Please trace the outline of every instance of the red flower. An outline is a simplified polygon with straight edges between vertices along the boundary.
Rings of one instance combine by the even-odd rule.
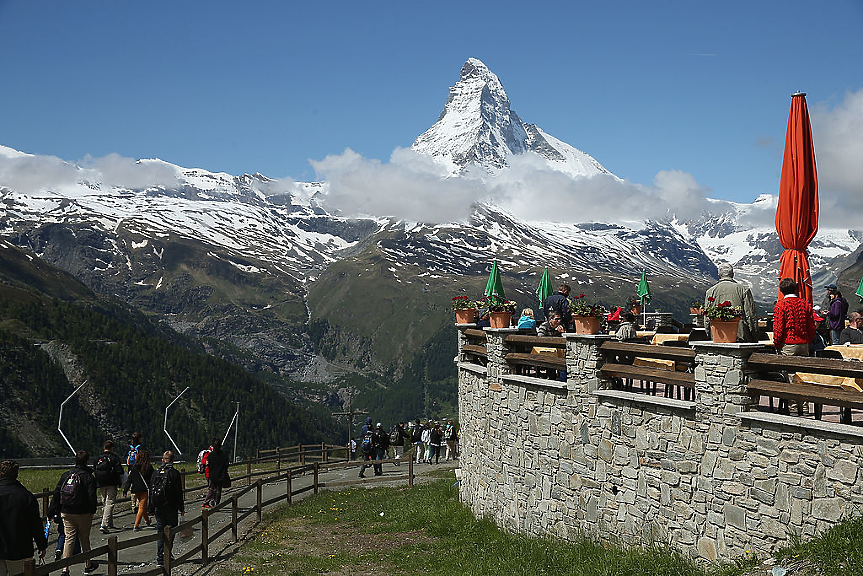
[[[584,298],[585,296],[585,294],[580,294],[579,298]]]
[[[706,299],[710,302],[714,302],[715,300],[715,298],[711,296]]]

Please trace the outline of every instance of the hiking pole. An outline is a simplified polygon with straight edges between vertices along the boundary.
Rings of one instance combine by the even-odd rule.
[[[237,406],[237,409],[234,415],[223,439],[222,444],[224,445],[230,432],[233,426],[235,431],[234,450],[234,458],[236,454],[236,433],[237,433],[235,425],[238,419],[239,406],[239,402],[236,402]]]
[[[167,429],[167,423],[168,411],[171,406],[189,389],[188,385],[165,409],[165,415],[163,427],[163,430],[171,442],[178,454],[182,456],[182,453],[171,436]]]
[[[61,403],[59,413],[58,426],[57,428],[63,438],[67,444],[74,454],[77,453],[66,436],[61,429],[63,410],[64,405],[87,383],[87,379],[86,381],[79,386]]]

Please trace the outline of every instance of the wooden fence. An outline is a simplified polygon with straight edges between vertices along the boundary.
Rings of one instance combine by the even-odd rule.
[[[239,523],[254,514],[256,523],[261,521],[263,509],[285,501],[290,505],[296,496],[312,490],[315,495],[322,488],[374,482],[407,480],[409,487],[414,485],[413,457],[408,458],[408,473],[403,475],[324,483],[319,480],[320,472],[341,468],[351,468],[371,464],[367,461],[331,458],[331,452],[344,451],[347,447],[320,444],[257,451],[256,457],[232,464],[231,467],[246,467],[246,474],[231,479],[234,487],[227,498],[215,507],[202,509],[200,516],[173,527],[166,527],[163,532],[118,541],[117,536],[109,536],[107,544],[61,560],[37,566],[33,558],[25,562],[24,576],[44,576],[61,569],[105,556],[108,576],[117,576],[119,552],[162,540],[164,544],[164,565],[137,574],[148,576],[170,574],[173,567],[199,559],[201,566],[210,560],[209,545],[230,530],[234,542],[238,541]],[[171,558],[173,535],[200,525],[200,543],[177,558]],[[210,532],[210,516],[229,507],[231,511],[231,521],[213,533]],[[263,485],[285,481],[285,492],[267,500],[262,500]],[[256,504],[240,514],[238,499],[254,490],[256,494]],[[312,484],[303,488],[293,489],[292,478],[310,473],[314,475]],[[182,470],[184,494],[206,489],[207,485],[186,487],[186,477],[198,472]],[[35,496],[42,500],[43,515],[47,515],[48,501],[54,492],[47,489]],[[277,468],[274,476],[272,470],[251,471],[252,465],[275,463]],[[402,463],[401,458],[373,462],[377,464]],[[282,466],[293,461],[299,462],[282,470]],[[127,498],[118,498],[116,502],[131,501]],[[238,488],[244,479],[247,486]]]

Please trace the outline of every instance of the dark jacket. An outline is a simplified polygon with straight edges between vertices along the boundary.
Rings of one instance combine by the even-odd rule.
[[[845,328],[845,320],[849,306],[847,300],[840,294],[831,300],[827,315],[828,325],[831,330],[841,330]]]
[[[150,481],[151,488],[156,482],[157,477],[161,475],[167,475],[168,490],[167,495],[167,504],[155,508],[152,497],[148,501],[148,509],[152,513],[159,509],[166,508],[172,511],[177,510],[180,514],[184,514],[184,506],[182,482],[182,478],[179,472],[174,468],[172,464],[163,464],[159,469],[153,472]]]
[[[149,482],[154,470],[151,464],[148,462],[146,467],[142,470],[140,461],[137,461],[131,470],[123,487],[124,495],[130,491],[135,495],[147,492],[149,489]]]
[[[556,292],[547,297],[543,305],[543,312],[547,321],[550,311],[557,311],[561,316],[561,320],[567,330],[571,324],[570,301],[566,296],[559,292]]]
[[[208,456],[206,465],[209,471],[208,479],[213,482],[218,483],[224,482],[228,476],[228,458],[226,453],[220,450],[219,452],[213,451]]]
[[[382,429],[375,429],[375,430],[372,436],[372,441],[375,447],[381,449],[386,449],[389,447],[390,443],[389,435]]]
[[[93,473],[98,487],[111,486],[120,486],[124,473],[123,465],[120,457],[112,452],[105,451],[98,456],[95,464]],[[99,462],[107,458],[106,466],[108,469],[104,471],[100,470]]]
[[[91,470],[88,466],[81,467],[76,465],[74,468],[62,474],[55,488],[51,503],[49,507],[49,516],[55,516],[51,512],[53,509],[58,514],[66,513],[69,514],[95,514],[97,505],[97,484]],[[84,490],[86,496],[80,506],[67,506],[62,504],[60,498],[60,490],[62,486],[73,472],[79,475],[80,489]]]
[[[44,525],[40,516],[38,503],[35,497],[18,480],[0,479],[0,543],[0,560],[19,560],[33,557],[33,542],[35,541],[39,550],[43,550],[48,546],[44,531]]]
[[[850,327],[846,327],[841,331],[839,340],[839,344],[843,344],[847,343],[854,344],[863,344],[863,332],[856,328]]]
[[[442,434],[439,428],[436,427],[431,429],[430,436],[430,442],[433,446],[437,446],[441,445]]]

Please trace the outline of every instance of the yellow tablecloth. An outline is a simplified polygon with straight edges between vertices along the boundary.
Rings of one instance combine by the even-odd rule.
[[[863,378],[855,378],[807,373],[795,373],[791,380],[796,383],[802,382],[833,386],[839,386],[849,390],[854,390],[863,392]],[[839,351],[843,358],[852,359],[863,360],[863,345],[843,346],[845,345],[832,345],[825,348],[828,350],[834,350]]]
[[[541,354],[545,355],[556,356],[560,358],[565,358],[565,349],[561,348],[549,347],[544,347],[536,346],[531,349],[531,354]]]
[[[662,345],[664,342],[669,341],[688,342],[689,334],[665,334],[657,333],[652,337],[651,344],[654,345]]]
[[[658,368],[672,371],[676,369],[674,360],[661,359],[641,357],[635,357],[633,361],[633,365],[638,366],[642,366],[654,368]]]
[[[637,337],[642,338],[651,338],[655,336],[656,335],[656,331],[652,331],[638,330],[640,331],[636,331],[636,333]]]

